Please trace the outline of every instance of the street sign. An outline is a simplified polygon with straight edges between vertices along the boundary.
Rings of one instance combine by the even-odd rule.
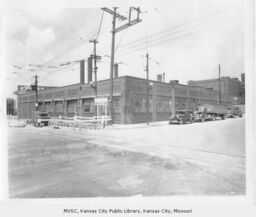
[[[32,89],[33,88],[29,85],[19,85],[18,87],[18,91],[21,92],[31,91]]]
[[[106,97],[103,98],[103,97],[99,98],[95,98],[95,105],[100,106],[107,106],[108,104],[108,98]]]

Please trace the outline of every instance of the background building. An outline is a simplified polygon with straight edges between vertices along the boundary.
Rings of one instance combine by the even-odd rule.
[[[245,104],[245,73],[242,73],[241,76],[241,104]]]
[[[221,93],[227,94],[227,95],[231,96],[233,104],[243,104],[245,103],[244,96],[244,72],[241,76],[241,80],[240,82],[238,78],[222,77],[220,79],[220,85]],[[188,80],[188,85],[193,86],[198,86],[212,89],[219,92],[219,79],[206,79],[208,80],[189,81]]]
[[[149,83],[144,79],[128,76],[114,78],[113,103],[113,119],[114,123],[124,124],[139,123],[147,122],[147,84],[149,84],[149,121],[155,121],[168,120],[168,118],[176,109],[195,109],[199,104],[208,103],[218,104],[219,92],[211,89],[202,87],[183,85],[178,83],[176,80],[169,83],[151,80]],[[38,90],[38,98],[39,110],[49,112],[50,116],[54,117],[63,116],[73,117],[74,115],[83,116],[95,116],[95,107],[94,103],[95,95],[95,91],[93,87],[89,82],[85,84],[81,82],[80,83],[72,85],[47,89]],[[21,92],[17,91],[18,117],[27,119],[31,117],[32,110],[35,110],[35,91],[25,92]],[[110,80],[97,81],[97,97],[109,97]],[[231,105],[231,98],[227,93],[222,93],[222,104]],[[100,108],[100,113],[104,113],[104,109]]]
[[[14,115],[16,114],[16,110],[15,99],[11,98],[7,98],[6,101],[6,114],[9,115]]]

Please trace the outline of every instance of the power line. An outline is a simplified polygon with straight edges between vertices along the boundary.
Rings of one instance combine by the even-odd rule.
[[[98,30],[96,38],[97,41],[98,39],[101,28],[104,15],[104,11],[102,11],[102,14],[99,27]]]
[[[194,25],[200,26],[201,25],[205,25],[212,21],[216,21],[216,19],[214,20],[201,20],[204,18],[198,18],[188,22],[185,22],[174,27],[163,30],[157,33],[152,34],[152,35],[141,38],[137,40],[130,42],[124,45],[120,46],[122,48],[120,49],[125,49],[125,47],[137,46],[137,44],[139,44],[143,42],[147,42],[148,41],[148,37],[151,39],[149,40],[158,40],[161,34],[162,35],[169,35],[168,31],[169,32],[171,32],[175,30],[183,27],[187,25],[192,24],[186,28],[193,28]],[[221,10],[209,15],[203,17],[205,18],[213,16],[213,15],[225,12],[226,10],[225,11]],[[224,14],[221,16],[225,17],[228,15]],[[185,30],[181,30],[178,32],[183,31]],[[163,36],[161,37],[165,37],[167,36]],[[218,18],[220,18],[219,15]],[[200,22],[199,23],[199,24],[196,23]]]
[[[158,42],[162,41],[166,38],[169,38],[175,35],[177,35],[181,33],[181,36],[183,36],[182,34],[186,32],[191,29],[187,29],[183,30],[177,31],[171,34],[168,34],[160,38],[156,38],[147,42],[146,46],[144,44],[144,47],[149,47],[148,46],[152,47],[152,44],[157,41]],[[223,21],[222,23],[218,23],[214,25],[209,26],[205,28],[202,28],[205,26],[198,26],[196,30],[195,28],[195,31],[190,31],[189,34],[186,33],[185,35],[189,35],[193,33],[193,34],[201,31],[206,29],[210,29],[211,27],[215,27],[221,25],[219,24],[224,24]],[[139,44],[138,44],[131,46],[127,48],[126,47],[126,51],[130,49],[137,48],[143,46],[143,44],[141,43]],[[119,52],[125,52],[124,48],[122,51]],[[166,42],[169,40],[165,40]]]
[[[55,61],[57,59],[58,59],[63,56],[67,53],[73,50],[77,47],[84,43],[85,42],[86,42],[90,39],[91,39],[98,31],[99,33],[99,28],[95,28],[95,29],[84,36],[82,36],[82,39],[77,40],[73,42],[70,46],[52,59],[49,61],[45,63],[48,64]],[[105,29],[110,26],[108,25],[106,25],[102,28],[101,26],[100,30]],[[103,17],[102,18],[103,20]]]
[[[183,33],[188,30],[184,30],[171,34],[167,35],[163,38],[168,38],[165,40],[161,39],[157,39],[151,40],[147,46],[152,47],[169,42],[174,40],[175,39],[179,39],[202,31],[206,29],[210,29],[216,27],[217,27],[221,24],[226,24],[224,23],[220,23],[212,26],[208,26],[208,28],[200,28],[195,31],[191,31],[185,34],[181,34],[176,36],[177,37],[171,37],[178,33]],[[126,49],[118,52],[123,53],[127,54],[136,50],[142,50],[146,48],[147,47],[143,44],[139,44],[141,45],[131,46],[131,47]],[[232,21],[234,21],[233,19]]]
[[[116,53],[122,41],[128,30],[127,28],[123,33],[118,42],[115,48],[115,51]]]
[[[66,23],[70,24],[69,25],[74,31],[78,36],[81,41],[82,38],[79,33],[77,29],[75,28],[71,22],[70,23],[66,16],[62,13],[61,14],[64,19],[65,19]]]

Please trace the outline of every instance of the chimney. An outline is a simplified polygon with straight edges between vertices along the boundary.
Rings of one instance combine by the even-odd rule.
[[[88,67],[87,74],[88,82],[89,84],[92,80],[92,57],[89,57],[88,60]]]
[[[165,73],[163,73],[163,82],[165,82]]]
[[[114,65],[114,78],[117,78],[118,76],[118,64],[116,62]]]
[[[162,74],[157,74],[157,80],[158,82],[162,82]]]
[[[85,61],[83,60],[82,60],[80,62],[80,83],[83,84],[84,84],[85,80],[84,79],[85,75],[84,77],[84,65]]]

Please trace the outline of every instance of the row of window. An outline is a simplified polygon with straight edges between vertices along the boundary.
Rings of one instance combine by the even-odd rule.
[[[77,99],[67,101],[67,111],[68,113],[79,112],[80,108],[81,108],[83,112],[88,113],[95,113],[95,109],[94,100],[93,98],[82,99],[82,105],[79,105]],[[119,113],[121,112],[120,97],[114,97],[113,102],[113,112],[115,113]],[[39,103],[39,110],[53,111],[53,106],[51,102],[45,102],[43,107],[43,103]],[[64,112],[64,105],[63,101],[56,101],[55,104],[55,111],[58,112]]]

